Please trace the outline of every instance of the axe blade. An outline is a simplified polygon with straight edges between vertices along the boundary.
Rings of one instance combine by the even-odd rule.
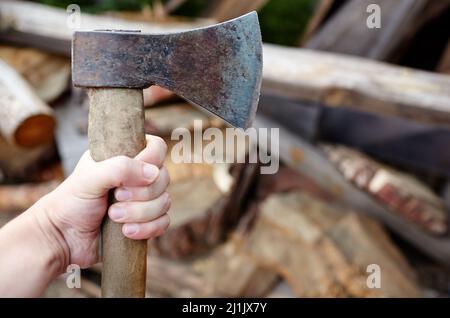
[[[145,34],[129,31],[109,31],[75,32],[72,44],[72,70],[74,86],[96,88],[102,87],[117,88],[144,88],[155,84],[166,88],[222,118],[235,127],[246,128],[251,125],[257,107],[261,82],[262,64],[262,46],[260,30],[256,12],[252,12],[238,18],[208,27],[183,32],[162,34]]]

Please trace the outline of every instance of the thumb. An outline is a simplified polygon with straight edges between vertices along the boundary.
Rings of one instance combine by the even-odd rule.
[[[147,163],[137,159],[133,159],[125,156],[119,156],[95,163],[87,150],[82,156],[73,173],[69,178],[72,178],[71,183],[79,190],[78,193],[82,193],[84,197],[93,198],[106,194],[108,190],[121,186],[145,186],[154,182],[157,178],[159,174],[159,170],[157,166]]]

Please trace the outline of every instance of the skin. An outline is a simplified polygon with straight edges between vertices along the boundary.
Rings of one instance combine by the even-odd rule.
[[[93,161],[88,152],[83,155],[73,173],[56,189],[42,198],[26,211],[0,229],[0,297],[33,297],[41,295],[49,283],[59,275],[65,272],[68,265],[77,264],[83,269],[100,261],[99,248],[101,222],[106,213],[115,222],[123,223],[122,231],[124,235],[132,239],[150,239],[164,233],[170,221],[167,213],[170,207],[170,197],[166,191],[169,181],[169,175],[163,164],[167,149],[165,142],[159,137],[147,136],[147,147],[134,158],[116,157],[100,162]],[[107,195],[109,190],[114,188],[114,196],[118,201],[107,210]]]

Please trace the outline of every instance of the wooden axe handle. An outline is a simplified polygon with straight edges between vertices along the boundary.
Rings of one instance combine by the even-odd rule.
[[[118,89],[102,88],[100,89],[89,89],[90,106],[89,115],[89,147],[92,158],[96,161],[101,161],[115,156],[124,155],[131,157],[136,156],[146,145],[144,126],[143,94],[141,89]],[[102,228],[102,258],[103,262],[102,281],[102,297],[145,297],[147,240],[137,241],[126,238],[122,233],[122,224],[114,223],[106,215]],[[111,190],[108,207],[114,202]]]

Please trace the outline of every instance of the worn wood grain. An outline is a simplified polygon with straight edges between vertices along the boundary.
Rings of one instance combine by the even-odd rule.
[[[92,158],[98,162],[115,156],[124,155],[130,157],[136,156],[146,145],[144,129],[144,115],[142,90],[130,89],[90,89],[88,93],[90,101],[88,134],[89,138],[89,147]],[[102,297],[145,297],[147,240],[133,240],[125,237],[122,233],[122,224],[116,223],[105,217],[102,229],[102,256],[103,262],[102,285]],[[110,203],[114,202],[111,195]]]
[[[262,88],[264,92],[287,97],[322,103],[331,107],[347,107],[387,116],[398,117],[450,127],[450,80],[448,76],[401,67],[359,58],[302,49],[289,48],[266,44],[264,48],[264,60],[263,81]]]

